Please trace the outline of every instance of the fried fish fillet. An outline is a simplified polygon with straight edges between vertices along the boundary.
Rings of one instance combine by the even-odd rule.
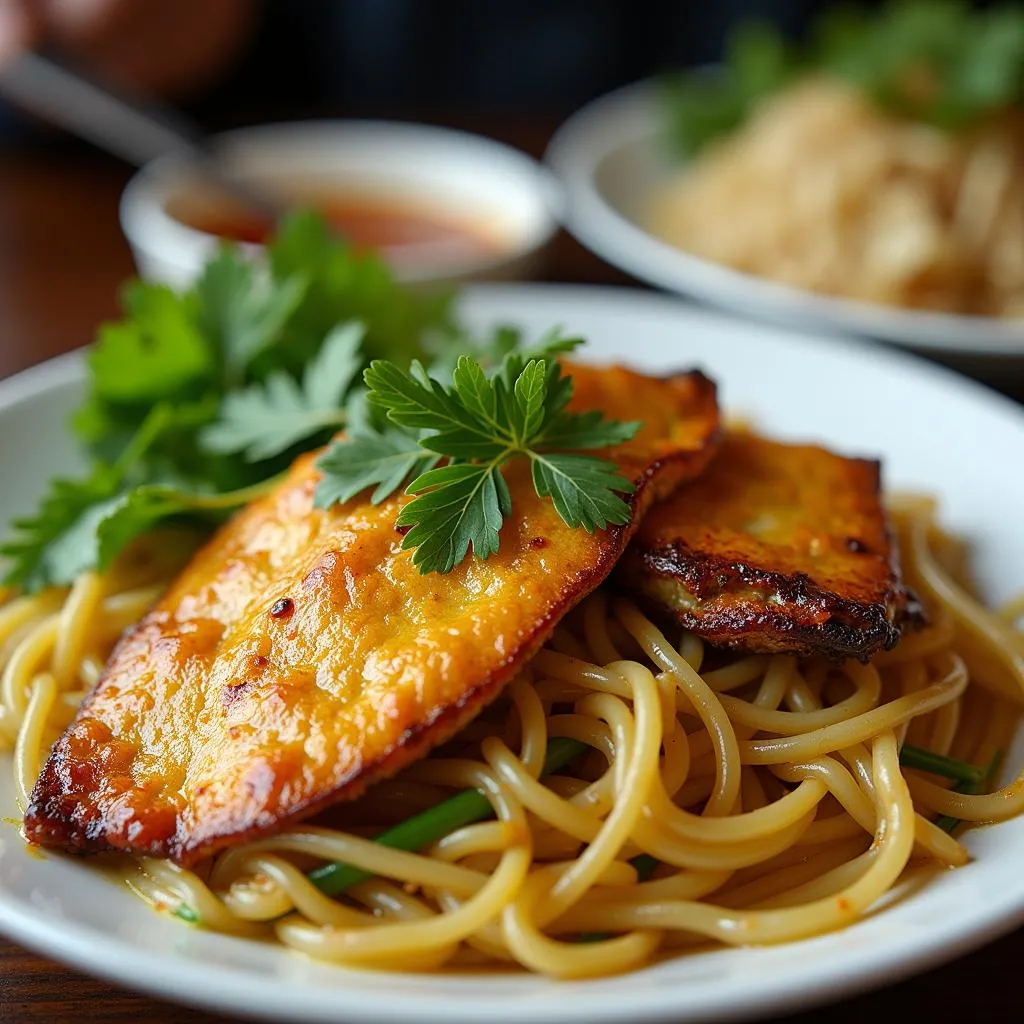
[[[312,454],[299,459],[282,485],[235,517],[200,551],[155,607],[118,643],[99,682],[48,757],[25,817],[25,834],[36,843],[80,851],[116,849],[170,857],[183,864],[351,797],[445,741],[492,700],[549,636],[560,618],[609,574],[648,505],[703,469],[719,438],[715,385],[697,372],[659,380],[624,370],[574,366],[574,409],[601,409],[614,418],[644,417],[645,426],[633,440],[605,452],[635,484],[631,523],[592,534],[562,524],[549,500],[536,497],[527,466],[511,463],[506,477],[513,500],[498,553],[483,561],[470,557],[448,575],[420,575],[394,526],[402,496],[373,507],[366,494],[326,511],[311,506],[318,475]]]
[[[618,580],[653,609],[716,644],[756,652],[787,652],[867,659],[872,653],[893,647],[900,637],[902,620],[916,611],[901,582],[896,547],[881,500],[878,462],[844,458],[817,446],[779,444],[748,433],[730,433],[705,474],[650,510],[617,569]]]

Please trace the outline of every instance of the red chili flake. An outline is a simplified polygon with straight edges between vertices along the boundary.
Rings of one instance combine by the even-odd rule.
[[[270,610],[270,615],[276,619],[285,618],[289,617],[294,612],[294,602],[289,598],[281,598],[274,603]]]
[[[542,549],[548,546],[550,542],[546,537],[536,536],[531,539],[529,543],[530,547],[534,549]]]

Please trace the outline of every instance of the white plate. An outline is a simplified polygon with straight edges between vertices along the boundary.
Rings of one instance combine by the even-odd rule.
[[[1024,922],[1024,818],[968,835],[975,862],[944,875],[910,899],[836,934],[777,948],[724,950],[681,958],[634,974],[599,981],[555,982],[528,975],[463,976],[391,975],[331,968],[277,948],[202,932],[157,914],[77,860],[28,854],[14,826],[0,823],[0,928],[18,942],[88,971],[164,997],[277,1021],[426,1022],[597,1022],[728,1019],[779,1012],[876,985],[963,952]],[[932,488],[942,496],[946,519],[976,542],[981,578],[990,598],[1006,598],[1024,583],[1024,534],[1018,523],[1024,501],[1024,414],[1016,406],[942,370],[905,357],[844,344],[828,345],[692,310],[663,296],[598,289],[498,286],[470,290],[464,310],[473,323],[517,322],[538,333],[558,322],[591,338],[590,358],[622,360],[657,372],[697,363],[718,378],[727,408],[744,411],[777,437],[822,439],[848,452],[884,453],[888,485]],[[75,464],[62,420],[81,392],[82,362],[69,356],[0,384],[0,478],[0,519],[27,503],[52,473]],[[0,773],[0,816],[17,814],[5,758]],[[1009,760],[1012,768],[1024,763],[1024,743],[1018,742]]]
[[[568,120],[555,135],[544,158],[561,178],[566,192],[565,222],[569,230],[602,258],[645,282],[746,315],[804,329],[860,335],[928,352],[989,375],[1012,366],[1024,376],[1024,322],[904,310],[821,295],[747,274],[687,253],[653,236],[639,222],[652,185],[679,169],[670,156],[665,120],[655,82],[641,82],[592,102]]]

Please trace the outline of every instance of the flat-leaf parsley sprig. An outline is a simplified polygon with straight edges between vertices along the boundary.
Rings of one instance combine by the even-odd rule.
[[[549,498],[567,526],[593,531],[629,521],[630,509],[623,497],[635,489],[610,460],[578,453],[630,440],[642,424],[606,419],[600,411],[576,413],[567,409],[574,387],[553,356],[580,343],[552,337],[548,349],[507,353],[492,376],[472,356],[460,356],[447,383],[433,377],[416,361],[408,371],[386,360],[374,360],[364,373],[369,406],[384,413],[385,424],[371,416],[329,447],[316,464],[323,474],[314,499],[318,507],[328,507],[373,486],[372,501],[379,504],[406,483],[406,492],[415,497],[399,511],[396,526],[409,529],[402,542],[422,573],[448,573],[472,551],[475,557],[486,558],[498,550],[503,520],[511,513],[512,498],[501,470],[513,459],[529,459],[536,495]]]

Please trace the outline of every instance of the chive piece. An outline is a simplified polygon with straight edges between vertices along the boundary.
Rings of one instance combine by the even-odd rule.
[[[1002,760],[1002,751],[996,750],[993,755],[981,778],[964,781],[953,787],[953,791],[965,795],[975,795],[982,791],[990,785],[997,773]],[[961,819],[948,815],[943,815],[935,819],[934,824],[946,833],[951,834],[962,823]]]
[[[657,859],[647,854],[641,854],[634,858],[629,862],[637,869],[638,881],[643,882],[649,880],[659,863]]]
[[[492,805],[483,794],[475,790],[467,790],[405,821],[381,834],[375,841],[384,846],[404,850],[417,850],[462,827],[490,816]],[[329,896],[335,896],[347,889],[373,876],[373,872],[363,870],[344,863],[328,863],[308,872],[307,877],[320,890]]]
[[[657,859],[647,854],[640,854],[629,861],[636,869],[639,883],[649,880],[659,863]],[[601,932],[580,933],[575,940],[580,943],[586,943],[603,941],[611,937],[611,933]]]
[[[961,783],[979,783],[984,779],[985,771],[973,765],[921,748],[905,743],[900,751],[900,764],[906,767],[923,771]]]
[[[490,801],[478,790],[466,790],[378,835],[374,841],[384,846],[410,851],[420,850],[463,826],[489,818],[494,814]],[[314,885],[328,896],[336,896],[351,887],[374,876],[373,872],[360,869],[344,863],[330,863],[312,870],[306,875]],[[588,748],[580,741],[564,737],[556,737],[549,742],[541,774],[545,776],[554,773]],[[199,918],[193,909],[183,903],[175,912],[176,917],[191,923],[199,923]]]
[[[934,820],[934,824],[943,831],[950,834],[961,824],[961,819],[948,815],[942,815]],[[974,782],[962,782],[954,786],[952,791],[958,793],[969,795],[976,793],[978,788],[978,784]]]
[[[467,790],[407,820],[376,837],[375,842],[388,847],[411,851],[420,850],[463,826],[489,818],[493,815],[491,802],[479,791]],[[331,863],[312,870],[307,876],[316,887],[329,896],[335,896],[347,889],[373,876],[373,873],[341,863]],[[585,743],[567,738],[555,738],[549,743],[541,775],[548,775],[562,767],[573,758],[587,749]]]
[[[181,904],[174,912],[175,916],[184,921],[191,924],[200,924],[200,918],[198,913],[186,904]]]

